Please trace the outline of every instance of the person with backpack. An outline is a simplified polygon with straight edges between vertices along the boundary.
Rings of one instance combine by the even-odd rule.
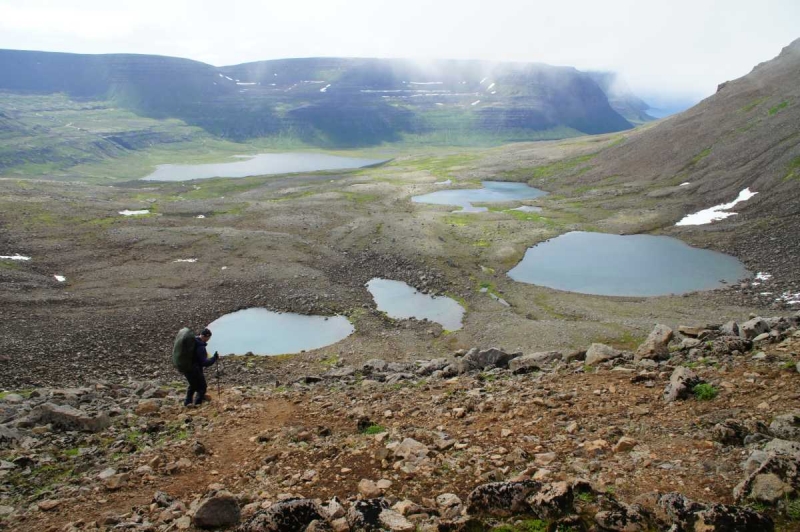
[[[176,351],[182,351],[180,355],[173,358],[176,366],[186,378],[189,385],[183,406],[200,405],[206,398],[207,383],[204,374],[204,368],[212,365],[218,361],[219,355],[216,351],[213,356],[209,359],[206,348],[212,334],[208,328],[204,328],[200,334],[194,337],[188,329],[181,330],[176,341]]]

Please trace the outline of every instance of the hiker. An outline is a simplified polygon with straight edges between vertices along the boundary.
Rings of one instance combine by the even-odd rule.
[[[207,385],[203,370],[217,362],[219,357],[218,351],[209,360],[206,348],[207,344],[213,334],[208,328],[204,328],[199,336],[195,336],[195,348],[191,368],[183,373],[187,380],[189,385],[184,403],[184,406],[195,405],[200,405],[205,399]]]

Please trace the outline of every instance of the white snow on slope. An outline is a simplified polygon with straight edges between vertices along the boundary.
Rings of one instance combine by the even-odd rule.
[[[477,101],[471,103],[471,106],[474,106],[480,103],[481,100],[477,100]]]
[[[67,279],[63,276],[59,275],[54,275],[54,278],[59,282],[65,282],[66,280]]]
[[[329,84],[327,85],[321,89],[320,88],[320,92],[325,93],[327,90],[331,85],[332,84]]]
[[[701,225],[710,223],[714,221],[721,220],[737,214],[736,212],[726,212],[739,203],[750,199],[758,193],[756,192],[751,192],[748,187],[740,192],[737,198],[732,202],[715,206],[686,216],[675,225],[678,226]]]
[[[31,260],[31,257],[27,256],[23,256],[18,254],[16,254],[12,256],[0,256],[0,259],[14,260],[19,261],[27,261]]]
[[[150,210],[144,209],[146,210],[127,210],[119,211],[119,215],[120,214],[124,216],[133,216],[144,215],[149,214]]]

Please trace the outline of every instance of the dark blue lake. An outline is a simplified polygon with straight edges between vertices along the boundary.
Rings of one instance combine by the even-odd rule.
[[[665,236],[635,235],[624,236],[590,232],[571,232],[529,248],[521,262],[507,274],[516,281],[567,291],[589,294],[619,296],[654,296],[685,293],[719,288],[752,275],[735,257],[708,250],[695,248],[679,240]]]

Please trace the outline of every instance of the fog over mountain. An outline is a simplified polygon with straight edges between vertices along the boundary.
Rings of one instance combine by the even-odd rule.
[[[668,7],[618,0],[598,4],[593,2],[529,3],[507,0],[447,0],[433,3],[413,0],[400,4],[377,0],[298,1],[289,3],[156,1],[144,0],[134,3],[112,3],[90,0],[65,5],[41,0],[7,0],[0,5],[0,48],[90,53],[140,53],[185,57],[216,65],[229,65],[261,60],[302,57],[380,57],[421,59],[464,59],[533,62],[573,66],[581,70],[612,71],[622,74],[637,95],[695,101],[712,94],[718,82],[743,76],[754,65],[795,38],[800,4],[791,0],[769,0],[757,3],[739,0],[724,3],[675,1]]]

